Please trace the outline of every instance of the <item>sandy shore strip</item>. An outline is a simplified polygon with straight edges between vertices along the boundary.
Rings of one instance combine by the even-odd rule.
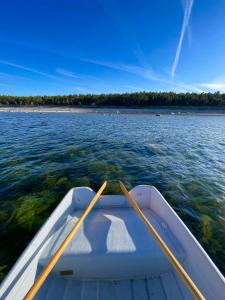
[[[18,107],[4,106],[0,106],[0,112],[10,112],[33,113],[82,113],[95,112],[91,109],[87,108],[80,108],[62,107],[56,107],[42,106],[28,107],[30,106],[23,107],[25,106]]]
[[[141,108],[135,108],[113,107],[81,107],[59,106],[0,106],[0,113],[44,113],[72,113],[83,114],[87,113],[110,114],[147,114],[159,116],[164,115],[201,115],[210,116],[212,115],[225,116],[225,108],[208,108],[200,107],[202,108],[190,107],[163,107]]]

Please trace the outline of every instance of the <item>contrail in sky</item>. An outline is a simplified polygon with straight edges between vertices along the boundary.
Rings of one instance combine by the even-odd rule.
[[[183,21],[180,35],[179,40],[176,51],[176,53],[172,68],[171,73],[171,78],[173,79],[175,75],[176,70],[179,60],[181,49],[182,46],[185,33],[188,26],[189,21],[191,13],[194,0],[186,0],[186,3],[185,8]]]

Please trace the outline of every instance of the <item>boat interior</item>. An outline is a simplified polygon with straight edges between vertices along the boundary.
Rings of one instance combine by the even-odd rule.
[[[36,299],[72,299],[76,295],[75,299],[183,299],[180,288],[169,261],[143,223],[132,208],[125,207],[103,208],[94,209],[89,215],[85,222],[81,226],[79,231],[65,251],[62,255],[59,261],[53,270],[51,276],[40,291]],[[40,266],[44,267],[63,241],[79,218],[83,210],[76,210],[67,217],[66,222],[59,227],[52,237],[49,243],[43,251],[39,261]],[[169,229],[165,222],[150,209],[146,207],[142,210],[148,218],[150,218],[155,227],[181,262],[185,259],[185,252],[179,242]],[[117,203],[124,200],[121,196],[117,196]],[[107,204],[110,196],[104,198]]]
[[[79,228],[67,247],[37,293],[34,299],[79,299],[83,300],[90,299],[172,299],[193,299],[193,296],[155,239],[139,216],[131,206],[125,195],[102,195]],[[196,240],[155,187],[147,186],[136,186],[130,192],[146,217],[151,223],[174,255],[208,299],[221,299],[221,291],[224,291],[224,279]],[[96,193],[88,187],[81,187],[70,190],[28,246],[4,282],[5,290],[2,290],[2,299],[23,299],[31,287],[79,219]],[[216,289],[218,293],[218,298],[214,298]],[[201,276],[198,275],[201,267]]]

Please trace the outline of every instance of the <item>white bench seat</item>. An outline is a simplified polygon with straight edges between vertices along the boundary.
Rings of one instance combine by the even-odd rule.
[[[124,208],[117,207],[113,208],[97,208],[92,211],[83,224],[61,257],[54,269],[52,273],[59,273],[62,271],[69,271],[70,275],[78,279],[122,279],[137,278],[145,276],[156,276],[166,272],[171,271],[171,265],[146,227],[132,208]],[[55,232],[50,241],[44,250],[39,261],[40,265],[44,267],[61,244],[84,210],[76,210],[59,229]],[[179,261],[183,260],[185,256],[184,251],[178,241],[163,221],[148,208],[143,208],[143,212],[155,227]]]

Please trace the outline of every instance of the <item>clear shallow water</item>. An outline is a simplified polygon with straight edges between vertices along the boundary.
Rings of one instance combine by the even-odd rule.
[[[82,185],[87,185],[97,190],[104,179],[120,179],[130,188],[138,184],[148,184],[155,185],[162,193],[192,231],[223,273],[225,273],[225,117],[219,116],[177,116],[165,115],[158,117],[151,115],[120,115],[51,113],[47,114],[27,113],[0,113],[0,269],[1,279],[6,274],[9,268],[41,225],[70,187]],[[111,193],[120,192],[116,183],[112,182],[106,192]]]

